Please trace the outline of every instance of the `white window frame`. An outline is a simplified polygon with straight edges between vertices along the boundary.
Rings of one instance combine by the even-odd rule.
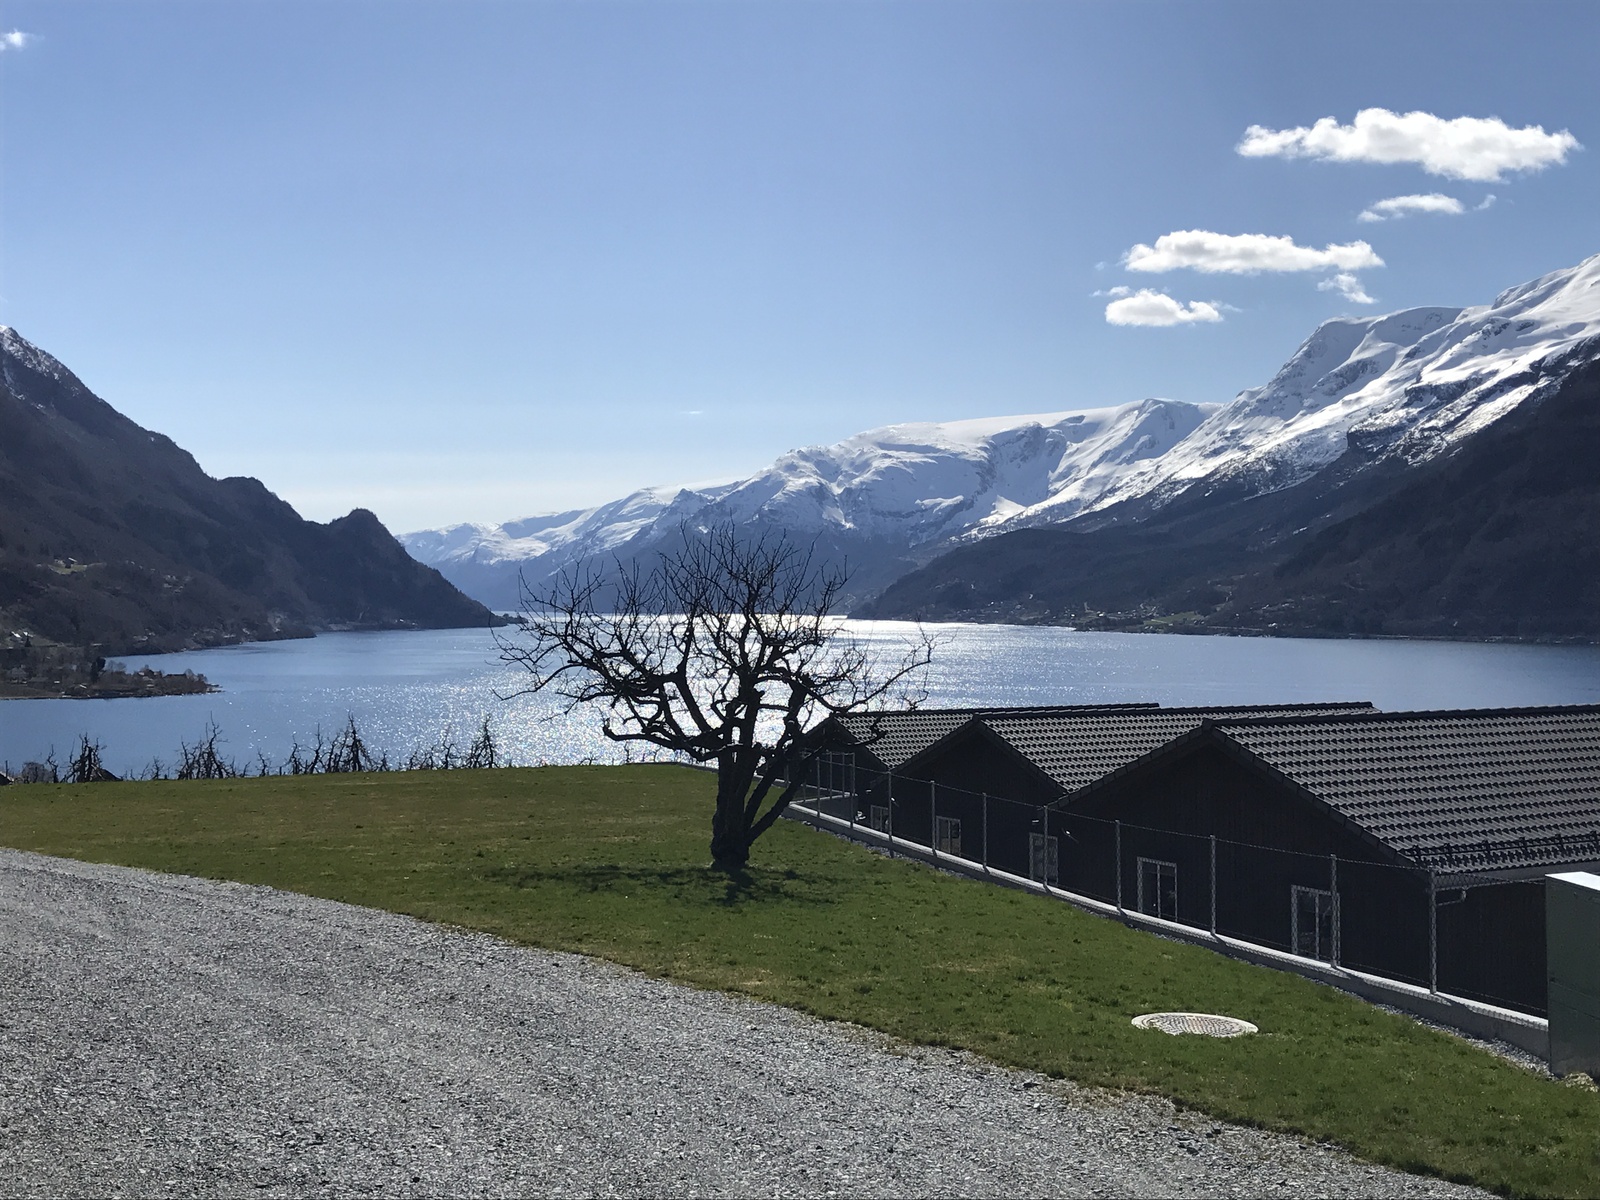
[[[868,822],[869,828],[875,831],[887,834],[889,830],[890,816],[890,809],[888,805],[870,805],[868,811]]]
[[[962,853],[961,840],[961,818],[940,816],[935,818],[935,831],[936,847],[939,853],[960,857]]]
[[[1054,835],[1032,832],[1029,835],[1029,863],[1030,879],[1048,884],[1059,884],[1059,839]]]
[[[1340,910],[1338,894],[1330,890],[1291,884],[1291,949],[1295,955],[1331,963],[1339,962]],[[1312,934],[1309,945],[1303,944],[1301,915],[1305,904],[1311,904]],[[1327,938],[1323,936],[1323,923],[1325,917],[1328,924]]]
[[[1172,921],[1177,921],[1177,863],[1170,861],[1141,856],[1136,859],[1137,883],[1137,910],[1142,914]],[[1159,882],[1163,867],[1170,873],[1172,884],[1173,912],[1163,914],[1160,910],[1162,892]],[[1155,883],[1155,895],[1147,895],[1146,867],[1154,868]]]

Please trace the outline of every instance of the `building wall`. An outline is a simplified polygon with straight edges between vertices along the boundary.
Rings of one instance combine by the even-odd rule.
[[[1114,782],[1090,800],[1052,814],[1052,829],[1074,839],[1064,857],[1063,886],[1115,901],[1116,882],[1115,821],[1121,821],[1122,905],[1138,909],[1139,857],[1176,864],[1178,921],[1210,927],[1213,879],[1210,836],[1216,835],[1216,926],[1220,933],[1328,959],[1328,948],[1295,943],[1293,888],[1333,891],[1336,877],[1339,910],[1338,955],[1342,965],[1424,985],[1430,982],[1429,895],[1426,873],[1394,864],[1374,844],[1285,785],[1252,770],[1215,747],[1202,744],[1188,754]],[[1440,908],[1438,980],[1440,989],[1542,1014],[1545,1003],[1542,885],[1534,883],[1468,889],[1464,902]]]
[[[962,791],[1004,797],[1030,805],[1047,804],[1059,797],[1060,790],[996,740],[992,734],[974,726],[958,733],[906,765],[905,772],[920,779],[934,781],[951,792]]]
[[[1468,888],[1462,901],[1457,891],[1441,887],[1438,920],[1438,948],[1441,988],[1453,990],[1452,985],[1474,987],[1471,996],[1508,1007],[1527,1010],[1526,996],[1537,996],[1537,1012],[1544,1014],[1547,990],[1546,925],[1544,881],[1538,879]]]
[[[1084,803],[1051,808],[1059,793],[1053,784],[980,729],[957,734],[890,777],[861,763],[855,776],[857,796],[824,806],[843,818],[854,810],[866,824],[875,809],[892,812],[895,837],[931,846],[936,842],[935,816],[959,822],[959,855],[1023,877],[1036,874],[1030,839],[1041,832],[1054,839],[1060,887],[1140,911],[1140,858],[1173,865],[1176,875],[1176,919],[1201,929],[1213,926],[1226,935],[1328,959],[1332,947],[1296,944],[1293,888],[1338,893],[1338,961],[1346,966],[1426,986],[1430,981],[1429,896],[1426,873],[1397,863],[1382,848],[1292,789],[1203,741],[1191,751],[1113,782]],[[1440,990],[1541,1014],[1546,1000],[1543,884],[1531,881],[1442,891],[1437,918],[1437,977]],[[1147,894],[1143,911],[1156,911]]]
[[[962,856],[981,862],[987,849],[987,865],[1026,877],[1030,870],[1030,835],[1044,830],[1044,807],[1059,796],[1060,790],[982,730],[970,729],[951,737],[911,763],[894,780],[896,834],[931,845],[934,816],[960,821]]]

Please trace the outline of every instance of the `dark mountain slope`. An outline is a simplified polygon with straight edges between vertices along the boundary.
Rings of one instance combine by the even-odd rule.
[[[1600,366],[1571,371],[1542,401],[1525,405],[1438,459],[1408,467],[1398,460],[1373,464],[1356,445],[1335,463],[1295,488],[1251,498],[1221,492],[1183,495],[1162,511],[1128,505],[1060,529],[1026,530],[962,547],[901,579],[858,616],[1069,622],[1089,627],[1261,631],[1285,634],[1394,634],[1471,637],[1600,638]]]
[[[254,479],[212,479],[172,440],[142,428],[91,393],[68,369],[9,330],[0,330],[0,642],[21,634],[80,645],[97,643],[112,653],[302,634],[330,627],[444,627],[487,624],[493,617],[431,570],[411,560],[372,514],[361,510],[326,525],[307,522]]]
[[[1361,631],[1545,638],[1600,637],[1600,363],[1575,372],[1539,406],[1512,414],[1365,511],[1320,531],[1270,572],[1243,585],[1222,618],[1251,622],[1284,609],[1291,622],[1309,627]]]

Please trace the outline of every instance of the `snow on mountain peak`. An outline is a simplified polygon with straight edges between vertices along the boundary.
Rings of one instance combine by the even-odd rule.
[[[36,373],[60,381],[76,381],[76,376],[58,360],[29,341],[10,326],[0,324],[0,357],[17,360]]]
[[[719,514],[740,522],[761,515],[782,516],[787,527],[809,531],[830,527],[870,536],[909,537],[912,544],[1002,520],[1046,502],[1087,475],[1104,474],[1104,463],[1135,461],[1160,441],[1169,446],[1200,421],[1202,409],[1172,402],[1145,402],[1120,408],[938,423],[905,423],[867,431],[834,445],[809,447],[784,455],[771,468],[734,487],[719,503]],[[1139,420],[1153,405],[1166,405],[1166,438],[1152,437]]]
[[[1267,384],[1240,392],[1169,455],[1123,480],[1105,502],[1142,495],[1167,499],[1195,483],[1244,479],[1260,492],[1291,486],[1340,457],[1354,444],[1371,453],[1400,452],[1414,460],[1434,455],[1504,415],[1537,392],[1545,375],[1570,361],[1600,355],[1600,255],[1504,292],[1491,305],[1466,308],[1416,308],[1370,318],[1339,318],[1322,323]]]
[[[627,543],[668,533],[682,523],[771,521],[802,537],[829,533],[888,540],[909,545],[1027,522],[1035,515],[1057,521],[1094,505],[1125,472],[1168,451],[1199,425],[1216,406],[1152,399],[1113,408],[956,421],[904,423],[866,431],[837,443],[795,449],[750,478],[708,489],[648,488],[598,508],[530,517],[497,526],[463,525],[402,535],[401,540],[415,556],[428,563],[483,566],[557,556],[567,559],[615,550]]]
[[[1397,454],[1412,462],[1439,453],[1538,395],[1570,367],[1600,355],[1600,260],[1600,255],[1502,292],[1490,305],[1467,308],[1418,307],[1375,317],[1341,317],[1322,323],[1267,383],[1241,392],[1225,406],[1156,399],[1092,410],[884,426],[837,442],[793,450],[750,478],[710,488],[648,488],[598,508],[526,518],[499,526],[466,525],[402,536],[412,554],[442,569],[471,593],[467,572],[538,564],[541,571],[595,554],[645,546],[685,524],[733,523],[782,528],[798,536],[891,548],[891,555],[1028,525],[1057,523],[1139,497],[1159,506],[1191,488],[1237,485],[1256,495],[1295,485],[1355,448],[1371,458]]]
[[[1600,254],[1596,254],[1569,268],[1564,268],[1507,289],[1497,296],[1489,307],[1493,309],[1503,309],[1519,304],[1542,304],[1559,295],[1568,300],[1575,300],[1580,307],[1584,305],[1583,295],[1600,286]],[[1591,316],[1596,305],[1596,301],[1591,296],[1586,303]]]

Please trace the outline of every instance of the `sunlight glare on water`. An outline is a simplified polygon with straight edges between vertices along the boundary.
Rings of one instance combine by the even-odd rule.
[[[626,752],[600,735],[597,712],[562,715],[558,701],[514,694],[527,678],[520,669],[502,663],[488,631],[468,630],[326,634],[313,639],[247,645],[128,660],[128,666],[203,673],[223,689],[218,694],[130,700],[0,700],[0,760],[14,767],[52,751],[63,761],[85,733],[103,743],[107,765],[118,774],[141,772],[155,757],[171,764],[182,741],[192,743],[214,722],[225,756],[253,766],[259,751],[276,765],[320,731],[329,736],[353,716],[369,744],[397,758],[448,735],[463,749],[486,716],[503,751],[518,763],[617,762]],[[941,706],[1062,704],[1152,700],[1169,705],[1368,700],[1387,710],[1590,703],[1600,702],[1600,648],[1469,643],[1246,638],[1090,633],[1057,628],[968,624],[930,626],[940,643],[927,679],[928,704]],[[845,622],[843,627],[891,663],[903,654],[917,627],[900,622]]]

